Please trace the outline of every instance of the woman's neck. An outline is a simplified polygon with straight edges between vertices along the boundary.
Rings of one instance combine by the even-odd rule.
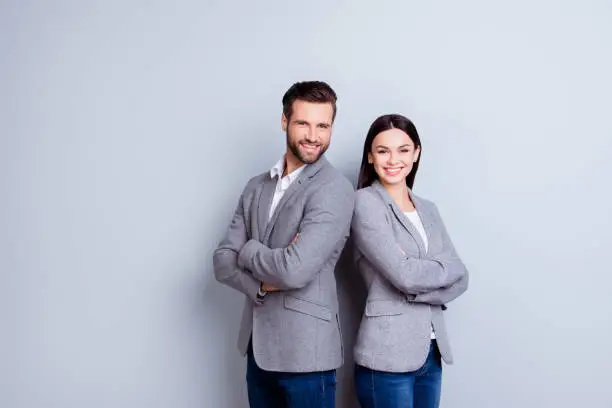
[[[415,208],[410,198],[408,186],[404,183],[389,185],[383,184],[388,193],[394,201],[402,211],[407,212],[414,211]]]

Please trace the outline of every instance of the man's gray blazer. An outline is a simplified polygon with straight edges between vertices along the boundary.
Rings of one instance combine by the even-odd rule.
[[[436,207],[433,203],[418,197],[410,191],[410,196],[422,221],[428,242],[427,252],[423,240],[414,226],[398,207],[382,185],[377,181],[371,186],[357,191],[354,216],[351,231],[355,246],[356,265],[365,278],[368,289],[368,296],[354,351],[356,363],[375,370],[391,372],[407,372],[416,370],[423,365],[429,350],[432,324],[441,354],[446,363],[452,363],[452,356],[444,320],[443,306],[466,291],[468,283],[468,273],[453,246]]]
[[[354,205],[354,189],[350,182],[323,157],[306,167],[285,193],[268,222],[269,212],[277,181],[267,172],[251,179],[245,187],[226,235],[214,253],[213,262],[216,279],[247,295],[244,307],[238,342],[239,350],[245,355],[251,337],[255,360],[263,370],[283,372],[303,372],[324,371],[338,368],[343,362],[342,346],[338,315],[338,306],[334,268],[349,234]],[[261,281],[279,287],[281,292],[269,292],[264,301],[259,303],[256,295]]]

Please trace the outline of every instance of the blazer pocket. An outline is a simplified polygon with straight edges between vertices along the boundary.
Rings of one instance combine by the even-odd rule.
[[[375,300],[367,302],[365,310],[365,315],[369,317],[386,316],[400,315],[404,313],[407,304],[392,300]]]
[[[330,309],[322,305],[303,299],[287,295],[284,295],[284,307],[288,309],[327,321],[330,321],[332,317],[332,313]]]

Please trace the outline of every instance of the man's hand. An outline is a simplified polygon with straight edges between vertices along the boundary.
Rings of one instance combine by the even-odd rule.
[[[272,285],[264,283],[262,283],[262,289],[267,292],[275,292],[280,291],[280,289]]]

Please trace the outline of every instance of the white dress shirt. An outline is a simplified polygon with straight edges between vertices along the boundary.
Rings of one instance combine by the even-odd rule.
[[[302,172],[307,165],[304,165],[300,167],[284,177],[282,177],[285,167],[285,156],[283,156],[270,171],[271,178],[279,177],[278,179],[269,212],[269,219],[271,218],[276,208],[286,191]]]

